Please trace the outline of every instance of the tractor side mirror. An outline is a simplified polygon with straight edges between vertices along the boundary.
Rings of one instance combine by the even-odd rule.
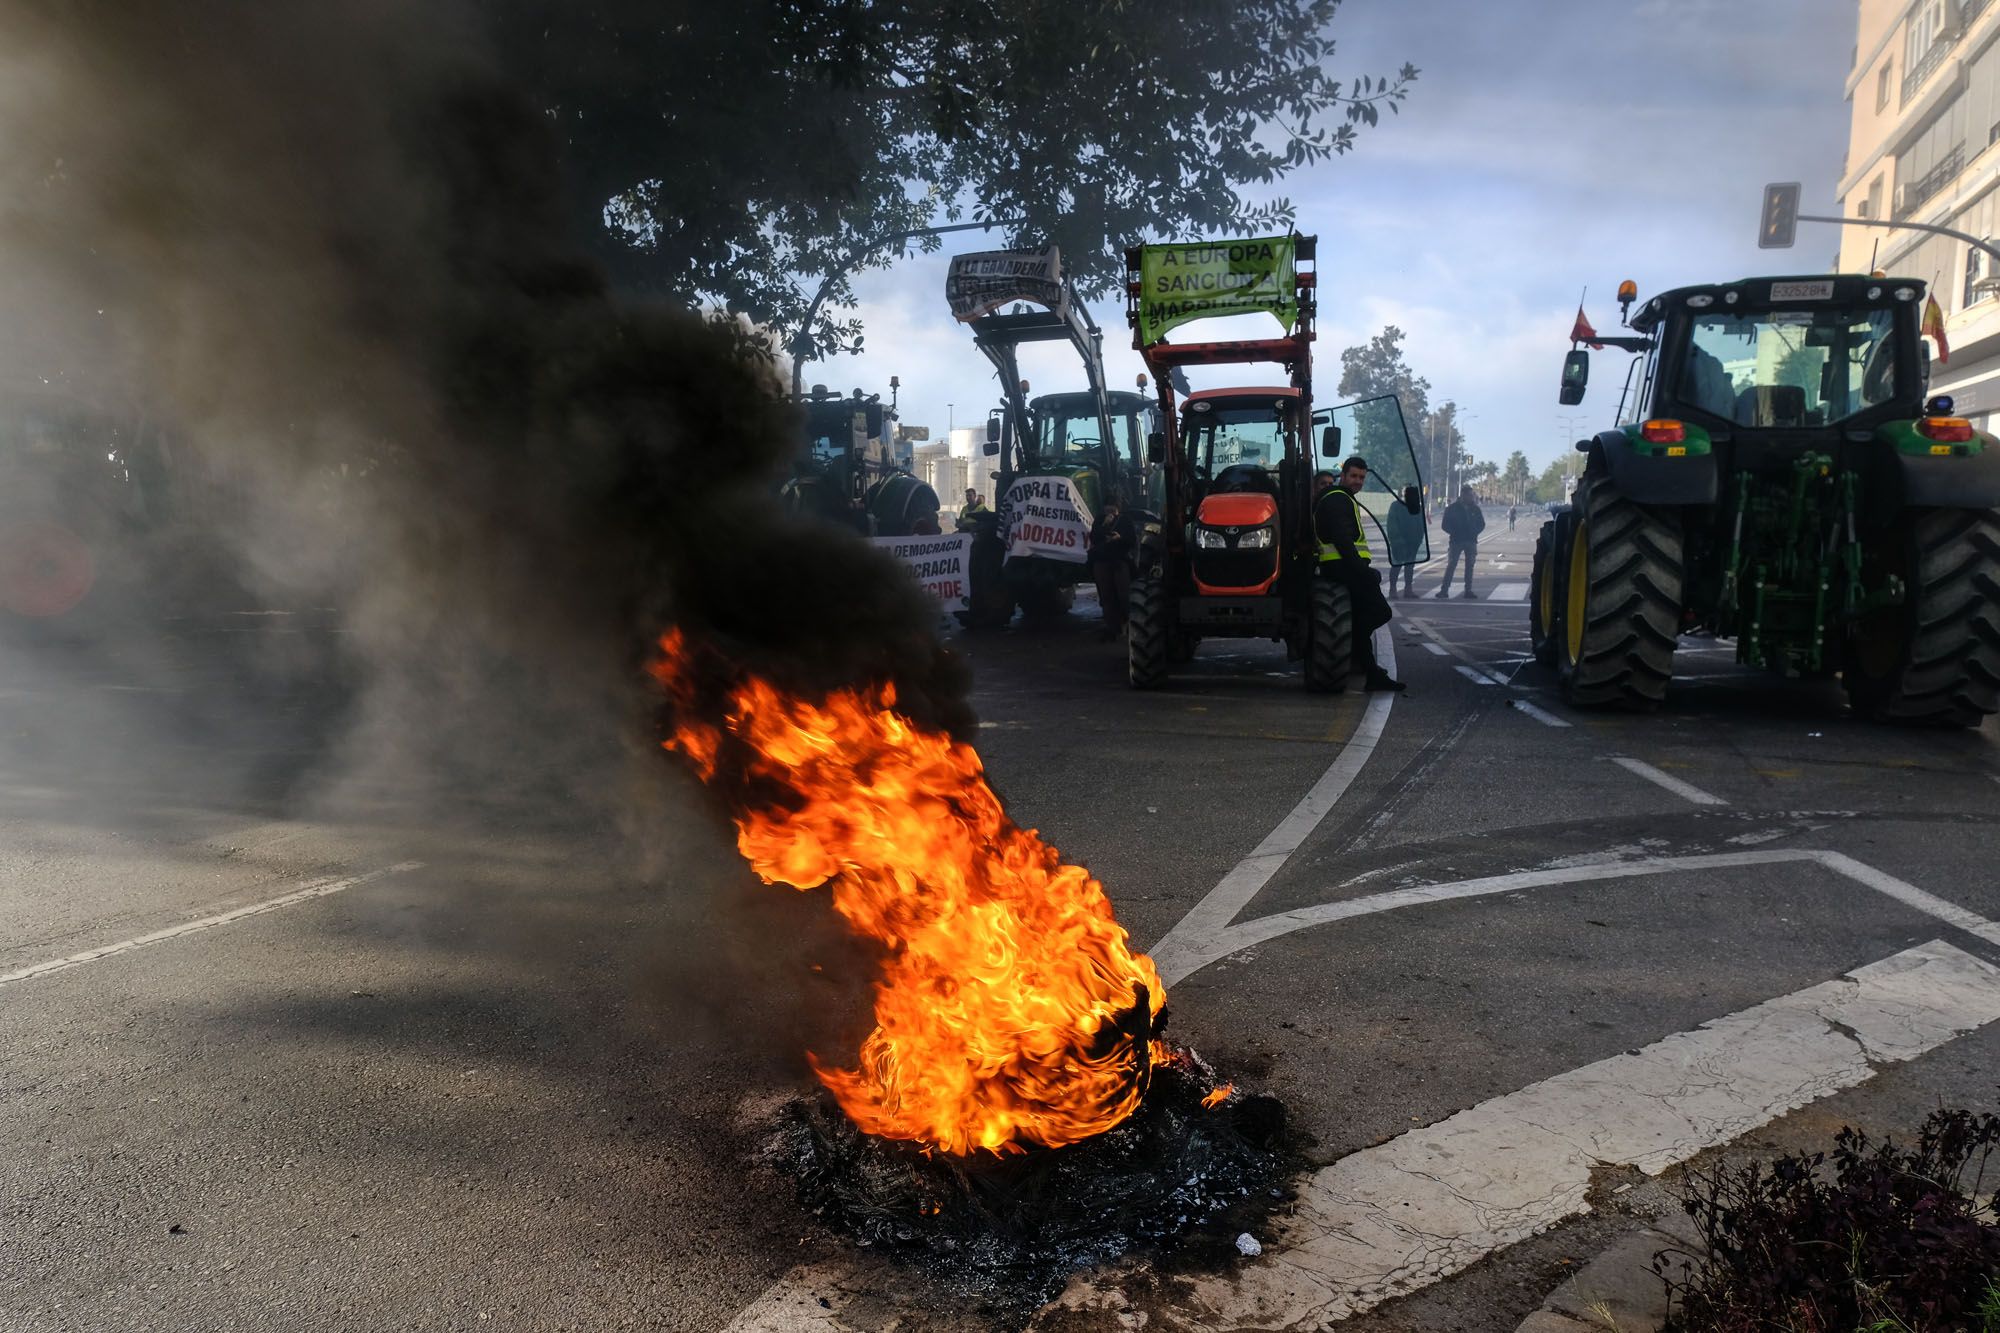
[[[986,425],[986,438],[983,451],[985,456],[997,456],[1000,452],[1001,422],[996,418],[988,418]]]
[[[1147,458],[1149,463],[1158,464],[1164,461],[1166,456],[1166,438],[1164,432],[1154,431],[1147,435]]]
[[[1562,405],[1577,405],[1583,401],[1589,375],[1589,353],[1585,350],[1577,347],[1566,354],[1562,371],[1559,401]]]
[[[1340,455],[1342,435],[1340,426],[1328,424],[1321,432],[1320,451],[1324,457],[1332,458]]]

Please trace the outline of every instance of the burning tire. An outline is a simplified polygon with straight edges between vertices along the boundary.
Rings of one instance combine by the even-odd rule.
[[[1129,681],[1136,688],[1155,688],[1166,682],[1174,638],[1171,596],[1165,580],[1146,574],[1135,580],[1131,585],[1127,628]]]
[[[1308,629],[1304,672],[1306,688],[1314,693],[1337,693],[1346,690],[1352,666],[1354,623],[1352,599],[1347,588],[1333,579],[1319,578],[1312,584],[1310,621]]]
[[[1890,563],[1899,565],[1908,593],[1903,605],[1885,607],[1859,619],[1850,642],[1843,680],[1857,713],[1884,720],[1973,726],[2000,709],[2000,514],[1975,510],[1923,510],[1893,538]]]
[[[90,545],[67,525],[47,520],[28,520],[0,529],[0,608],[14,615],[37,620],[56,619],[74,610],[87,598],[98,579],[98,567]]]
[[[1604,476],[1585,483],[1576,502],[1577,523],[1568,546],[1558,654],[1562,692],[1567,702],[1577,706],[1612,705],[1649,709],[1663,702],[1673,669],[1673,655],[1678,639],[1685,564],[1681,529],[1675,518],[1627,499]]]

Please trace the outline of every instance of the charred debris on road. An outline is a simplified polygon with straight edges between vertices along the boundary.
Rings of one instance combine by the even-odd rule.
[[[1142,1108],[1118,1127],[1082,1143],[1001,1156],[950,1157],[861,1132],[823,1092],[790,1099],[777,1110],[758,1153],[762,1164],[794,1182],[801,1205],[841,1239],[912,1264],[950,1293],[981,1302],[994,1318],[1024,1318],[1055,1295],[1073,1272],[1143,1250],[1211,1269],[1237,1261],[1236,1236],[1260,1231],[1274,1209],[1294,1196],[1284,1183],[1301,1163],[1285,1127],[1285,1108],[1272,1096],[1233,1090],[1193,1050],[1160,1042]]]

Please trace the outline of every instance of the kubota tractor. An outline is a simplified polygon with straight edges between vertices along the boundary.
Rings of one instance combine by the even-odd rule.
[[[1927,399],[1928,361],[1919,326],[1926,285],[1913,279],[1839,276],[1759,278],[1661,292],[1628,319],[1632,334],[1587,339],[1634,353],[1614,426],[1576,444],[1587,460],[1570,509],[1542,526],[1534,560],[1530,626],[1536,658],[1555,670],[1572,704],[1653,707],[1665,698],[1678,637],[1692,631],[1735,641],[1737,661],[1795,677],[1839,676],[1857,714],[1884,719],[1974,726],[2000,705],[2000,447],[1939,398]],[[1574,346],[1565,362],[1560,401],[1582,401],[1590,354]],[[1619,293],[1627,310],[1636,298],[1629,283]]]
[[[1163,467],[1164,492],[1158,521],[1146,522],[1130,602],[1128,638],[1129,680],[1139,688],[1157,687],[1204,637],[1255,637],[1284,642],[1292,659],[1303,659],[1306,687],[1318,692],[1342,692],[1348,685],[1353,645],[1353,611],[1347,589],[1335,579],[1319,577],[1318,543],[1311,522],[1315,438],[1326,470],[1338,468],[1343,430],[1312,407],[1311,345],[1314,339],[1315,273],[1297,266],[1315,261],[1315,237],[1289,237],[1127,249],[1128,316],[1160,396],[1164,428],[1148,450]],[[1414,459],[1393,397],[1346,408],[1367,428],[1377,500],[1416,480]],[[1192,391],[1177,411],[1174,383],[1182,367],[1274,362],[1286,372],[1286,384]],[[1193,319],[1260,312],[1275,314],[1284,330],[1280,337],[1182,343],[1165,342],[1164,331]],[[1377,530],[1377,553],[1387,564],[1388,546]]]

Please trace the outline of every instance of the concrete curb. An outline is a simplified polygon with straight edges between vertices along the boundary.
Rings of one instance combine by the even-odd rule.
[[[1668,1314],[1666,1290],[1649,1265],[1660,1250],[1692,1250],[1700,1244],[1688,1219],[1678,1214],[1622,1235],[1551,1293],[1542,1306],[1518,1325],[1515,1333],[1659,1333]]]

